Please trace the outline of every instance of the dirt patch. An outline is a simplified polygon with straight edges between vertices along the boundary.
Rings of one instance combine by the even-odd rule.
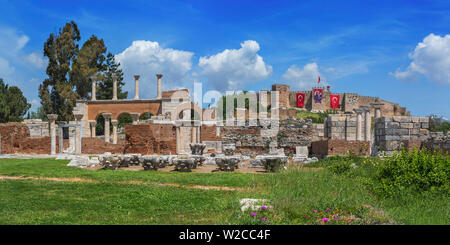
[[[214,189],[212,190],[235,191],[240,191],[244,188],[240,188],[221,186],[216,186],[194,185],[185,185],[174,183],[160,183],[140,181],[99,181],[90,179],[76,178],[67,178],[45,177],[35,177],[13,176],[0,176],[0,181],[3,180],[42,180],[62,182],[72,182],[95,183],[107,183],[130,184],[134,184],[138,185],[145,184],[155,184],[161,186],[165,186],[178,187],[198,189],[209,190]]]

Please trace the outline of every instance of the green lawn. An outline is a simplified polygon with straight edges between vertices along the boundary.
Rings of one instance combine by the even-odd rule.
[[[364,182],[365,177],[371,175],[370,170],[358,170],[352,175],[338,175],[329,171],[325,166],[333,163],[331,159],[310,166],[317,168],[291,168],[284,172],[271,174],[213,173],[193,173],[111,170],[88,170],[66,167],[67,161],[48,159],[0,159],[0,176],[11,176],[34,177],[30,179],[0,179],[0,224],[267,224],[324,224],[323,218],[329,218],[328,224],[450,224],[449,196],[425,196],[410,192],[394,198],[382,198],[371,193]],[[258,211],[257,217],[252,217],[249,212],[241,212],[238,201],[242,198],[264,198],[269,200],[271,206],[265,211]],[[201,185],[208,186],[221,186],[235,188],[230,190],[200,189]],[[66,181],[55,181],[63,177]],[[261,221],[262,217],[267,218],[266,222]]]

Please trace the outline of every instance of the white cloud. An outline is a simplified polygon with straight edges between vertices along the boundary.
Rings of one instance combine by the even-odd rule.
[[[319,85],[327,85],[326,81],[324,81],[324,78],[319,71],[319,67],[318,67],[317,63],[313,62],[313,63],[306,64],[303,68],[299,67],[296,65],[291,65],[283,75],[282,78],[289,83],[292,89],[297,90],[310,89],[314,86],[318,86],[318,77],[321,76],[321,81]],[[331,71],[335,69],[332,68],[326,68]]]
[[[159,73],[163,74],[162,83],[162,89],[167,90],[180,87],[185,82],[183,80],[192,67],[192,57],[194,53],[186,51],[170,49],[171,48],[162,48],[158,42],[141,40],[137,41],[133,41],[132,45],[124,50],[122,53],[116,55],[116,60],[120,63],[124,73],[124,79],[126,83],[125,89],[129,91],[129,96],[134,97],[134,80],[133,75],[137,74],[141,76],[140,81],[140,98],[151,98],[156,96],[156,87],[157,79],[155,75]]]
[[[398,79],[407,81],[416,79],[421,74],[432,81],[439,83],[450,83],[450,35],[446,35],[442,37],[438,35],[430,34],[424,40],[418,44],[413,52],[409,54],[409,57],[412,61],[404,72],[398,69],[393,73],[389,73]]]
[[[241,43],[241,49],[227,49],[217,54],[207,57],[201,57],[199,60],[199,66],[202,70],[200,74],[205,76],[208,78],[208,82],[214,87],[220,90],[241,88],[246,83],[262,80],[270,76],[272,72],[272,68],[270,65],[266,65],[262,57],[256,53],[261,49],[259,45],[256,41],[250,40]]]
[[[0,27],[0,55],[5,56],[11,56],[15,54],[19,51],[28,43],[29,39],[29,37],[22,33],[14,29],[7,27]]]
[[[4,59],[5,58],[0,57],[0,78],[7,79],[13,74],[15,69],[9,64],[8,60]]]
[[[36,68],[41,69],[46,67],[48,62],[47,60],[42,57],[42,56],[37,53],[31,53],[31,54],[25,57],[25,58],[30,64]]]
[[[46,65],[47,61],[43,57],[37,53],[32,53],[28,54],[23,50],[29,40],[28,36],[17,30],[9,27],[0,26],[0,76],[5,80],[16,80],[18,76],[15,72],[17,70],[21,70],[24,66],[27,67],[31,66],[38,69],[43,69]]]

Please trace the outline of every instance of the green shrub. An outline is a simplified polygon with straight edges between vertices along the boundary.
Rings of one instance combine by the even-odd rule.
[[[283,165],[284,167],[284,165],[281,160],[277,158],[278,159],[266,159],[264,162],[264,166],[267,172],[278,172]]]
[[[342,159],[327,167],[328,170],[335,174],[343,174],[347,172],[352,169],[351,163],[352,165],[351,158],[347,157],[343,159]]]
[[[450,188],[450,158],[439,153],[435,152],[428,152],[424,150],[419,151],[415,150],[411,153],[404,150],[396,153],[392,156],[386,157],[384,161],[376,166],[377,171],[374,180],[374,189],[375,191],[384,195],[391,196],[399,191],[403,191],[407,189],[411,189],[418,192],[449,193]]]

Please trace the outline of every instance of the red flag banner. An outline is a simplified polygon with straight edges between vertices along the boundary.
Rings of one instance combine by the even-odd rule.
[[[297,107],[303,108],[304,107],[305,93],[296,93],[297,99]]]
[[[315,103],[321,103],[322,98],[323,94],[323,89],[313,89],[313,95]]]
[[[339,107],[339,100],[340,96],[338,95],[332,95],[331,93],[330,98],[331,108],[336,109],[340,108]]]

